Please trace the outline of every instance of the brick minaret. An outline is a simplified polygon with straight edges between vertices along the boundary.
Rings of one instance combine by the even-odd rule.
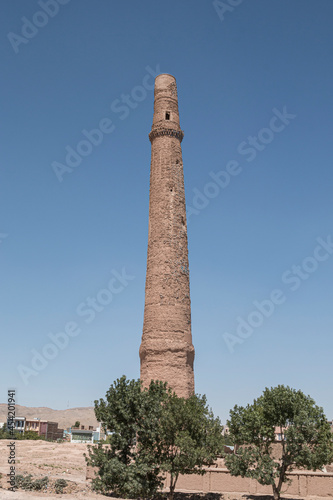
[[[175,78],[167,74],[160,74],[155,80],[153,125],[149,137],[151,144],[151,161],[148,246],[143,334],[140,349],[141,371],[140,377],[146,387],[152,379],[166,381],[179,396],[187,397],[194,393],[194,374],[193,370],[194,352],[191,333],[191,314],[185,196],[181,143],[184,134],[180,127],[179,119],[177,89]]]

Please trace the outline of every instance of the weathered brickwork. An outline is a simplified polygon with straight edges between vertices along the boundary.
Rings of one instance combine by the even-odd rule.
[[[194,351],[191,332],[191,314],[186,212],[181,142],[184,134],[180,128],[176,82],[174,76],[163,74],[156,77],[155,84],[153,125],[149,137],[151,144],[151,162],[148,245],[144,319],[142,342],[140,348],[141,372],[140,377],[146,387],[152,379],[167,381],[170,386],[180,396],[187,397],[194,393],[194,375],[193,371]]]

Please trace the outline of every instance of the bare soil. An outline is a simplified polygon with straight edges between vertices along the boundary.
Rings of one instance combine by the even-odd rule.
[[[31,492],[18,490],[14,493],[10,491],[4,491],[8,488],[7,475],[9,473],[8,456],[8,450],[7,446],[10,440],[0,440],[0,472],[3,476],[1,481],[2,489],[0,489],[0,499],[7,499],[18,500],[22,498],[30,499],[53,498],[61,499],[72,498],[106,499],[106,497],[92,492],[90,486],[90,481],[86,481],[86,464],[83,453],[87,451],[87,444],[66,443],[56,443],[39,440],[21,440],[15,441],[16,463],[16,475],[26,475],[31,474],[34,480],[47,476],[51,482],[61,478],[66,480],[69,485],[64,490],[67,494],[52,494],[52,488],[49,487],[47,492]]]
[[[8,491],[7,475],[9,471],[8,458],[8,446],[9,440],[0,440],[0,473],[2,474],[0,494],[0,500],[39,500],[43,499],[54,500],[72,500],[76,499],[99,500],[110,498],[91,491],[90,480],[86,480],[86,464],[83,453],[87,451],[87,445],[70,443],[55,443],[38,440],[21,440],[15,442],[16,460],[16,474],[26,475],[31,474],[34,480],[47,476],[51,482],[61,478],[67,481],[68,485],[64,490],[64,494],[56,494],[52,486],[43,492],[34,492],[19,490],[15,492]],[[175,500],[272,500],[272,497],[248,495],[234,493],[220,494],[209,493],[205,495],[182,492],[175,495]],[[310,497],[306,500],[319,500],[321,497]],[[285,496],[286,500],[293,500]]]

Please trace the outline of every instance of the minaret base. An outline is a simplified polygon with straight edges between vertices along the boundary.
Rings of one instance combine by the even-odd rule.
[[[194,394],[194,379],[193,375],[194,347],[188,343],[180,342],[177,343],[173,341],[168,347],[167,342],[162,344],[160,340],[155,342],[151,342],[146,346],[142,343],[139,351],[141,363],[140,378],[143,382],[143,386],[149,386],[150,380],[156,380],[167,381],[170,388],[180,397],[188,397]]]

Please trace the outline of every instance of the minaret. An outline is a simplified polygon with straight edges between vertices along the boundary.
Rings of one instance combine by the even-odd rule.
[[[194,352],[191,331],[191,312],[185,195],[181,144],[184,134],[180,127],[176,80],[172,75],[162,74],[155,78],[153,126],[149,136],[151,143],[151,161],[149,215],[148,248],[143,334],[140,349],[141,370],[140,377],[144,386],[148,386],[152,379],[166,381],[178,396],[187,397],[194,394],[194,374],[193,370]]]

